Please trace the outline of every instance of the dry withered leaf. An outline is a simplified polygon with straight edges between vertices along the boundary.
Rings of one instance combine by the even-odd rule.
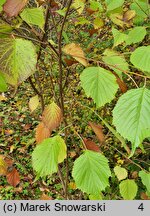
[[[40,200],[53,200],[52,197],[49,196],[44,193],[40,196]]]
[[[37,144],[41,143],[43,140],[49,137],[51,133],[49,129],[45,126],[43,122],[39,123],[39,124],[36,129],[36,133],[35,136]]]
[[[87,149],[90,150],[97,152],[100,152],[100,150],[98,146],[97,146],[95,142],[94,142],[90,139],[88,139],[84,138],[83,140]]]
[[[62,114],[61,110],[58,106],[58,105],[53,102],[45,108],[43,112],[42,119],[42,121],[47,128],[49,128],[50,132],[51,131],[57,128],[60,124],[62,120]]]
[[[7,16],[11,17],[16,16],[18,15],[20,11],[24,8],[28,1],[29,0],[6,0],[6,2],[3,7],[4,12],[8,15]]]
[[[19,184],[20,180],[20,177],[18,171],[17,172],[16,168],[12,167],[13,168],[9,171],[8,171],[6,176],[8,183],[14,187],[15,187]]]
[[[78,62],[72,59],[69,59],[65,58],[64,60],[67,65],[68,66],[72,66],[74,64],[78,63]]]
[[[102,130],[103,127],[100,125],[94,124],[96,123],[89,122],[89,125],[93,130],[97,137],[100,142],[100,143],[104,142],[105,138]]]
[[[66,54],[70,55],[75,59],[86,67],[88,64],[87,60],[86,59],[83,51],[79,44],[71,43],[69,44],[67,44],[63,49],[63,50]]]
[[[150,200],[150,196],[149,198],[148,195],[146,193],[142,192],[141,192],[141,196],[140,194],[142,200]]]
[[[122,93],[125,93],[127,90],[127,86],[125,82],[118,77],[116,77],[117,82]]]

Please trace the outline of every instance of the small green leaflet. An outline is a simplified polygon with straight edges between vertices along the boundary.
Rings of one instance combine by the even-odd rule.
[[[133,200],[135,197],[137,193],[138,188],[137,185],[134,180],[126,179],[128,180],[123,180],[119,185],[120,193],[122,197],[126,200]]]
[[[112,101],[113,100],[118,89],[118,85],[116,81],[116,77],[110,72],[101,67],[89,67],[85,69],[84,69],[80,76],[81,84],[81,85],[85,91],[87,97],[92,97],[92,98],[96,104],[97,108],[98,107],[104,106],[107,103]]]
[[[105,55],[102,58],[102,59],[108,66],[110,68],[113,70],[121,77],[122,73],[122,71],[129,71],[128,63],[126,61],[123,55],[122,55],[118,52],[108,49],[106,49],[103,54]]]
[[[145,88],[140,88],[136,89],[133,89],[128,91],[120,97],[113,111],[113,123],[116,127],[117,131],[125,138],[132,142],[132,154],[134,153],[136,148],[139,147],[142,142],[145,138],[150,137],[150,120],[149,122],[150,116],[150,90],[149,90]]]
[[[143,184],[145,185],[148,192],[149,194],[150,192],[150,173],[146,173],[146,172],[142,170],[142,171],[139,172],[139,175],[141,179]]]
[[[119,166],[115,166],[114,169],[115,174],[117,177],[119,181],[124,179],[128,177],[127,176],[128,174],[126,169]]]
[[[103,11],[103,7],[102,7],[101,3],[95,0],[90,0],[90,8],[95,11],[97,11],[95,10]]]
[[[40,8],[28,8],[24,9],[22,13],[20,15],[23,20],[30,25],[30,24],[32,25],[36,25],[43,30],[45,21],[44,16],[44,12],[42,7],[38,7]]]
[[[101,154],[99,153],[88,150],[86,150],[79,158],[75,160],[72,172],[72,175],[75,181],[77,188],[81,189],[82,191],[93,195],[100,194],[101,191],[104,191],[107,186],[109,186],[109,177],[111,176],[111,172],[109,167],[107,158]]]
[[[9,83],[15,86],[19,84],[25,80],[32,74],[35,72],[36,68],[37,57],[34,45],[29,41],[22,39],[4,38],[6,39],[0,39],[0,70],[4,76],[7,83]]]
[[[114,47],[119,45],[126,41],[128,37],[127,35],[119,31],[113,27],[112,30],[113,35],[114,39]]]
[[[83,12],[85,5],[85,0],[74,0],[72,6],[72,7],[76,9],[79,15]]]
[[[37,172],[37,176],[43,177],[44,176],[50,175],[58,171],[58,163],[61,163],[66,157],[66,145],[64,141],[59,135],[49,138],[46,139],[35,148],[32,154],[32,159],[33,169]]]
[[[141,46],[143,47],[139,47],[131,54],[130,58],[130,62],[137,68],[144,72],[148,72],[149,75],[150,73],[150,46]],[[147,73],[146,74],[147,76]]]
[[[127,39],[125,40],[126,46],[132,44],[140,42],[143,40],[147,33],[145,27],[139,26],[137,27],[136,27],[129,31],[129,33]]]

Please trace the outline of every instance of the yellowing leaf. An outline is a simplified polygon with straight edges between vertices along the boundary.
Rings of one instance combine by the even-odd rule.
[[[46,127],[48,127],[50,131],[51,131],[57,128],[60,124],[62,120],[62,113],[60,108],[53,102],[45,108],[42,116],[42,120]]]
[[[35,109],[36,111],[36,107],[37,108],[39,104],[39,99],[37,94],[35,97],[34,95],[31,99],[30,97],[29,103],[29,107],[32,113]]]
[[[104,25],[104,21],[100,18],[98,17],[94,19],[94,28],[97,29],[102,28]]]
[[[132,19],[136,16],[136,14],[134,10],[129,10],[125,12],[123,18],[124,21],[126,22]]]
[[[119,181],[125,179],[126,178],[128,174],[126,169],[119,166],[116,166],[114,169],[115,174],[117,177]]]
[[[22,9],[24,8],[28,1],[29,0],[7,0],[3,7],[3,9],[8,16],[10,17],[17,16]]]
[[[51,133],[49,129],[45,126],[43,122],[42,122],[37,126],[36,131],[36,135],[35,136],[37,144],[41,143],[43,140],[49,137]]]
[[[3,156],[1,154],[0,157],[0,177],[2,175],[6,175],[7,173],[7,165],[5,161]]]
[[[79,15],[83,12],[85,5],[85,0],[74,0],[73,5],[72,3],[72,7],[74,7],[77,11]]]
[[[70,44],[67,44],[63,49],[63,50],[66,54],[70,55],[74,58],[79,62],[85,66],[85,68],[88,64],[87,59],[86,61],[84,53],[81,47],[80,46],[80,45],[73,43]]]

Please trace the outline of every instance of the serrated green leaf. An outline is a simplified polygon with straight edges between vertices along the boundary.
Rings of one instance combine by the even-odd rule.
[[[137,193],[138,188],[137,185],[134,180],[132,180],[126,179],[128,180],[123,180],[119,185],[120,193],[122,197],[126,200],[133,200],[135,197]]]
[[[44,12],[42,7],[38,7],[40,8],[28,8],[24,9],[22,13],[20,15],[23,20],[30,25],[30,24],[32,25],[36,25],[43,30],[45,21],[44,16]]]
[[[125,179],[126,178],[128,174],[126,169],[119,166],[115,166],[114,169],[115,174],[117,177],[119,181]]]
[[[81,189],[82,191],[92,195],[96,194],[100,194],[101,191],[104,191],[107,186],[109,186],[109,182],[108,180],[111,175],[111,172],[109,168],[108,161],[106,157],[99,153],[88,150],[86,150],[79,158],[75,160],[72,172],[72,175],[75,181],[77,188]]]
[[[150,136],[150,120],[149,122],[150,116],[150,90],[149,90],[145,88],[141,88],[137,89],[133,89],[128,91],[120,97],[113,111],[113,123],[116,127],[117,131],[125,138],[132,142],[132,153],[134,153],[135,149],[140,145],[145,138]]]
[[[150,173],[146,173],[146,172],[142,170],[142,171],[139,172],[139,176],[141,179],[143,184],[145,185],[148,192],[149,194],[150,192]]]
[[[7,91],[7,85],[3,75],[0,73],[0,92],[3,92]]]
[[[89,195],[89,199],[92,200],[102,200],[103,198],[102,193],[98,194],[96,194],[92,195],[94,194]]]
[[[13,85],[17,85],[17,84],[22,82],[28,78],[29,76],[35,72],[36,68],[37,57],[34,45],[29,41],[22,39],[15,39],[8,38],[4,39],[0,39],[0,70],[3,74],[5,78],[6,82],[7,82]]]
[[[127,41],[128,35],[125,34],[119,31],[113,27],[112,30],[113,35],[114,39],[114,47],[119,45],[123,43],[123,41],[124,43],[126,39]]]
[[[140,42],[143,40],[147,33],[145,27],[139,26],[137,27],[136,27],[131,30],[130,31],[126,40],[125,39],[126,46],[132,44]]]
[[[122,75],[122,71],[129,71],[128,63],[126,61],[123,55],[120,55],[120,53],[109,49],[106,49],[103,54],[106,55],[102,57],[104,58],[102,58],[104,62],[120,76]]]
[[[107,10],[107,11],[111,11],[122,6],[124,2],[124,0],[119,0],[115,1],[117,0],[113,0],[109,1],[111,0],[106,0]]]
[[[115,76],[110,72],[100,67],[89,67],[85,69],[84,69],[81,75],[80,74],[81,85],[85,91],[87,97],[92,97],[92,98],[96,104],[97,108],[98,107],[104,106],[107,103],[114,99],[116,93],[118,88],[118,84],[117,84]]]
[[[144,72],[148,72],[150,75],[150,46],[141,46],[143,47],[139,47],[131,54],[130,58],[130,62],[137,68],[143,71]]]
[[[48,138],[46,139],[36,147],[32,154],[32,160],[33,168],[37,173],[38,176],[45,176],[50,175],[58,171],[58,163],[61,163],[66,157],[66,146],[64,140],[58,135],[51,138]]]

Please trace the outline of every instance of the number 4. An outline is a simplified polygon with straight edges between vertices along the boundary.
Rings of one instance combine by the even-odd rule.
[[[141,203],[138,208],[139,210],[143,211],[144,210],[143,203]]]

